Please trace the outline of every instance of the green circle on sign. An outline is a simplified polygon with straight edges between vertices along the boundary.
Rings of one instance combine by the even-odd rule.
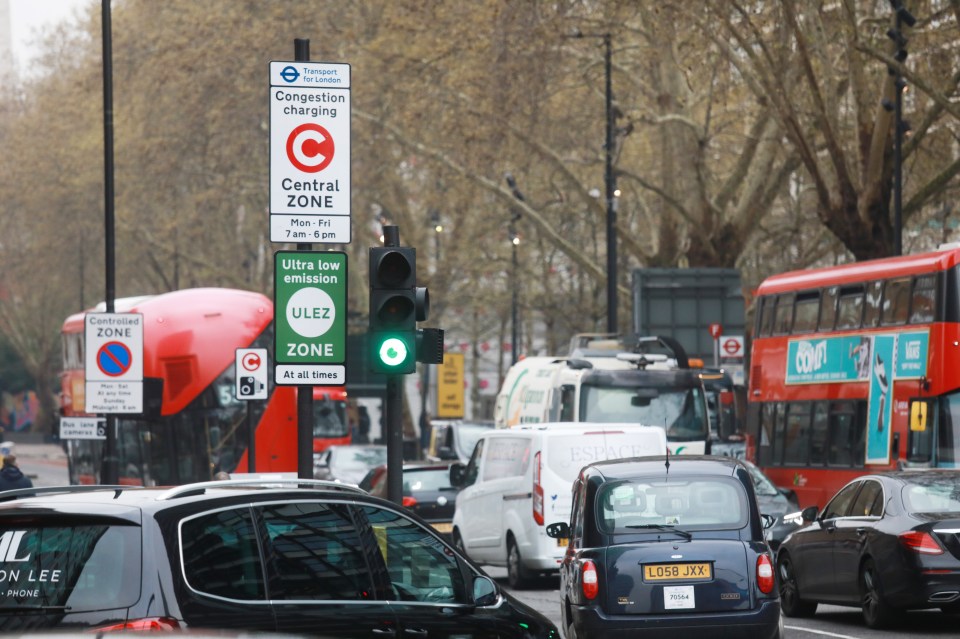
[[[407,347],[404,341],[398,338],[388,338],[381,343],[379,350],[379,356],[381,361],[388,366],[397,366],[403,364],[407,358]]]

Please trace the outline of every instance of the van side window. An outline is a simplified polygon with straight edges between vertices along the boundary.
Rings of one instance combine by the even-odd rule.
[[[560,408],[558,421],[563,422],[570,422],[575,421],[575,411],[576,407],[575,400],[576,387],[573,385],[562,385],[560,389]]]
[[[488,449],[483,470],[483,481],[524,475],[530,462],[530,439],[523,437],[499,437],[489,439],[487,443]]]

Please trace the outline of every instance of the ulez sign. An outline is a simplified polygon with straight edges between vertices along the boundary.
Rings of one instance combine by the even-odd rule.
[[[328,251],[277,251],[275,255],[274,311],[275,315],[275,383],[279,385],[345,385],[347,258],[345,253]]]

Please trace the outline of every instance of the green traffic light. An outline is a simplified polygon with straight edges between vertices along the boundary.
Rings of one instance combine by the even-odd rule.
[[[401,339],[395,337],[391,337],[384,340],[380,345],[378,354],[381,362],[387,366],[393,367],[401,365],[405,363],[408,357],[408,351],[406,343]]]

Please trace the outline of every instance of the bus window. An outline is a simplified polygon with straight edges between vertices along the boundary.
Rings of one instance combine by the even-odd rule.
[[[864,292],[862,286],[843,288],[840,292],[838,303],[838,313],[836,325],[837,329],[860,328],[863,305],[863,300]]]
[[[881,304],[883,289],[883,281],[870,282],[865,286],[866,290],[863,323],[863,327],[875,327],[879,325]]]
[[[786,420],[786,427],[783,447],[784,451],[783,464],[788,465],[806,465],[808,461],[808,454],[810,439],[810,403],[794,403],[789,405]]]
[[[830,331],[834,330],[836,319],[837,311],[838,287],[829,287],[823,290],[821,296],[821,303],[820,316],[818,328],[819,331]]]
[[[789,334],[793,318],[794,294],[785,294],[778,296],[774,318],[773,334]]]
[[[776,408],[777,408],[773,424],[772,461],[776,464],[782,464],[785,437],[786,413],[786,404],[777,401]]]
[[[881,324],[886,325],[894,325],[906,323],[908,314],[910,278],[898,278],[887,281],[885,285],[884,296],[881,317]]]
[[[865,454],[864,448],[866,425],[866,402],[855,402],[843,401],[832,403],[830,418],[830,446],[828,460],[829,466],[838,466],[850,468],[863,466]]]
[[[794,320],[792,330],[793,333],[808,333],[816,330],[820,303],[819,291],[799,293],[796,300]]]
[[[936,304],[936,275],[929,275],[927,276],[917,277],[914,283],[914,288],[911,300],[910,323],[924,323],[933,321],[934,319]]]
[[[758,316],[758,326],[756,331],[757,335],[770,335],[772,332],[772,322],[774,313],[776,296],[759,297],[760,309]]]
[[[770,465],[772,458],[771,450],[774,437],[773,433],[777,410],[776,411],[777,404],[772,402],[763,404],[761,410],[760,431],[758,435],[758,452],[757,457],[759,465]]]
[[[954,393],[941,398],[938,425],[938,442],[937,459],[938,465],[949,467],[957,467],[960,456],[957,449],[960,444],[960,393]]]
[[[814,407],[810,440],[810,454],[809,465],[824,466],[827,460],[827,449],[829,438],[828,402],[820,401],[814,403]]]

